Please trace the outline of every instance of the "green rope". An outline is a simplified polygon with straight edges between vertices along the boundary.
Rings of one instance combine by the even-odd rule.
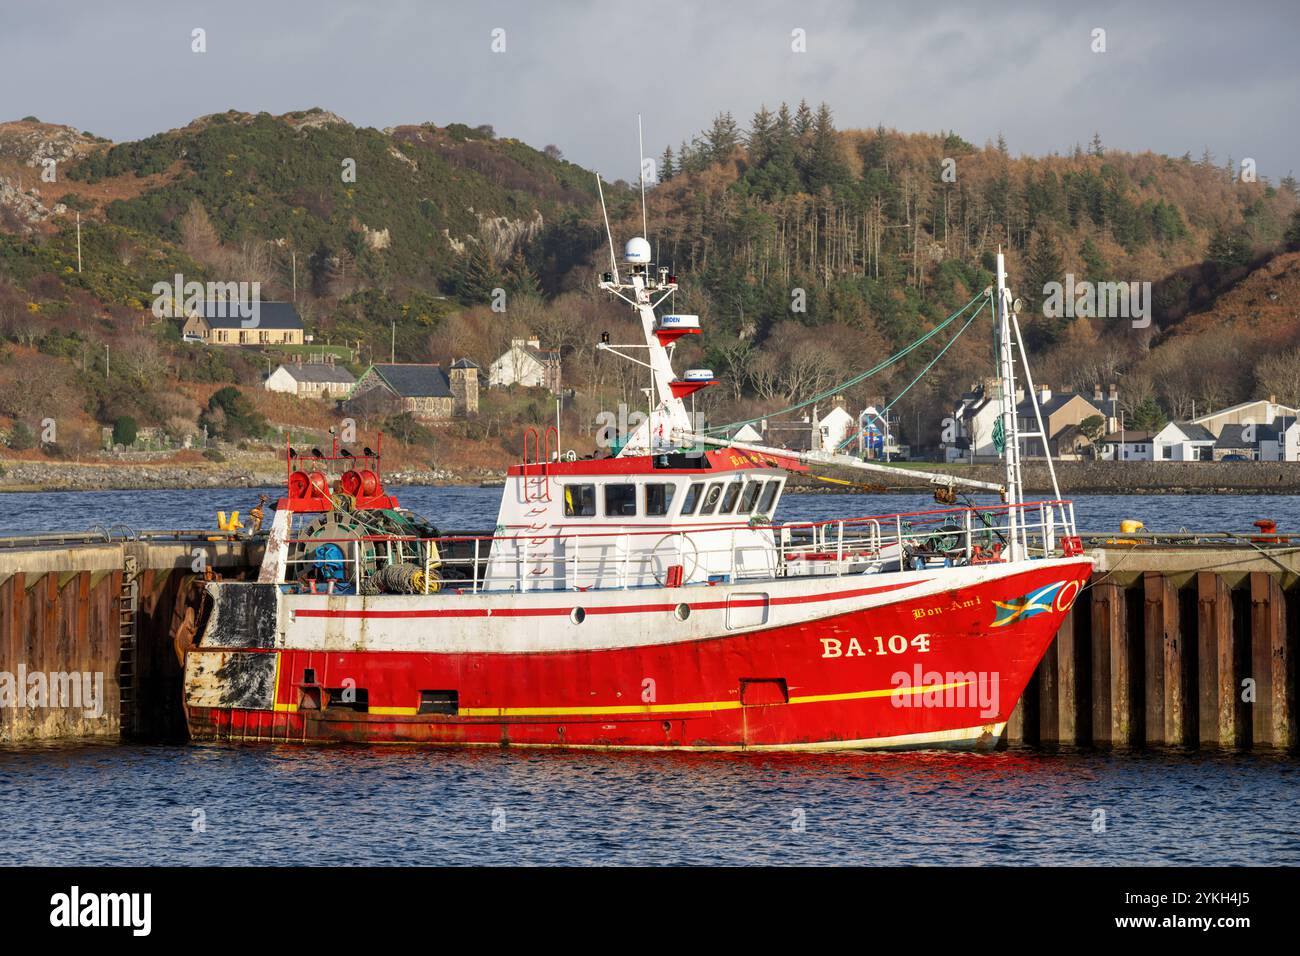
[[[931,330],[903,349],[866,371],[806,400],[781,410],[754,418],[706,428],[705,433],[723,432],[733,428],[741,427],[792,412],[824,400],[867,379],[899,361],[937,335],[955,321],[983,296],[982,291]]]
[[[889,410],[915,385],[933,368],[946,352],[961,336],[982,313],[988,303],[986,300],[980,307],[922,370],[890,402],[882,407],[881,416],[887,419]],[[847,438],[837,446],[837,451],[841,450],[869,430],[871,426],[867,426]]]

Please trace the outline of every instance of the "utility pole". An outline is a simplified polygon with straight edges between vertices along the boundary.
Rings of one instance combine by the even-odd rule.
[[[292,276],[292,296],[294,304],[296,305],[296,250],[291,250]]]
[[[390,347],[390,364],[395,364],[395,319],[392,322],[392,327]]]

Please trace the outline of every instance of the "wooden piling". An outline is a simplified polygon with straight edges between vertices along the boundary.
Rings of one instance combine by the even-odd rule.
[[[1053,745],[1060,743],[1059,726],[1058,646],[1055,641],[1045,654],[1037,670],[1038,696],[1038,736],[1040,744]]]
[[[1224,577],[1212,572],[1198,572],[1196,576],[1198,603],[1197,665],[1198,697],[1198,740],[1202,746],[1232,747],[1236,745],[1238,731],[1236,702],[1237,696],[1233,610],[1230,591]]]
[[[1128,715],[1118,713],[1116,694],[1126,685],[1127,640],[1125,595],[1122,586],[1112,578],[1093,585],[1092,608],[1091,657],[1092,742],[1100,747],[1128,743]],[[1128,696],[1125,689],[1122,693],[1122,703],[1127,706]]]
[[[1055,684],[1057,698],[1056,743],[1068,745],[1077,745],[1085,742],[1083,730],[1087,722],[1080,720],[1080,708],[1087,697],[1086,689],[1082,685],[1085,669],[1080,666],[1081,636],[1080,631],[1084,625],[1083,610],[1091,605],[1076,604],[1062,621],[1052,651],[1057,670]]]
[[[1294,706],[1290,661],[1286,597],[1277,574],[1253,571],[1250,575],[1251,631],[1250,676],[1254,682],[1254,701],[1248,705],[1252,745],[1287,748],[1293,744]]]
[[[1190,744],[1191,717],[1188,707],[1188,660],[1180,627],[1180,599],[1178,589],[1167,575],[1157,572],[1146,572],[1143,576],[1145,604],[1144,627],[1144,683],[1146,707],[1146,743],[1153,745],[1186,746]]]

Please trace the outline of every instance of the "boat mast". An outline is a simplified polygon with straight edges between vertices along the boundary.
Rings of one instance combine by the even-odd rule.
[[[1008,505],[1008,560],[1015,561],[1024,558],[1024,544],[1021,537],[1019,506],[1023,504],[1023,496],[1019,433],[1017,424],[1015,366],[1012,325],[1013,313],[1010,293],[1006,286],[1005,258],[1000,248],[996,257],[996,314],[998,331],[1000,387],[1002,395],[1002,428],[1004,448],[1006,501]]]
[[[638,113],[638,147],[640,159],[640,183],[643,235],[632,238],[625,246],[624,260],[628,275],[620,276],[613,239],[599,175],[596,179],[610,248],[611,272],[602,275],[599,287],[621,299],[636,310],[642,326],[644,345],[613,346],[603,342],[598,347],[649,369],[651,373],[650,415],[629,437],[619,455],[651,454],[675,449],[673,435],[692,430],[692,423],[684,402],[671,387],[676,380],[668,347],[656,333],[658,322],[654,309],[677,291],[677,281],[666,268],[660,268],[656,276],[648,235],[648,217],[645,196],[645,165],[641,117]],[[619,348],[647,349],[647,362],[621,352]]]

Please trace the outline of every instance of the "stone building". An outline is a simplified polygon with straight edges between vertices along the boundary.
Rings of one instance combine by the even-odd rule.
[[[344,407],[358,408],[388,399],[402,411],[409,412],[423,421],[437,421],[476,415],[478,410],[478,368],[471,362],[460,360],[447,371],[438,364],[392,363],[371,365],[359,378],[349,394]]]

